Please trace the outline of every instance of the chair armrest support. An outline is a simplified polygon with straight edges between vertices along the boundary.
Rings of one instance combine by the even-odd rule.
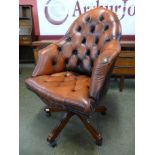
[[[102,93],[101,90],[103,87],[105,83],[105,79],[106,79],[108,72],[110,72],[112,70],[111,68],[115,62],[116,59],[120,52],[120,45],[118,41],[116,40],[112,40],[114,41],[109,42],[102,50],[100,55],[99,56],[96,60],[94,64],[93,71],[92,69],[92,74],[90,84],[89,96],[92,98],[95,98],[93,99],[98,100],[100,93]]]
[[[51,74],[55,72],[55,70],[59,70],[59,71],[63,70],[63,61],[60,56],[59,59],[60,61],[57,63],[62,64],[60,69],[60,66],[59,68],[57,67],[58,65],[53,66],[54,62],[57,62],[58,56],[58,47],[60,47],[56,44],[53,44],[53,43],[48,46],[42,49],[38,52],[38,61],[36,66],[32,74],[32,77],[43,75]]]

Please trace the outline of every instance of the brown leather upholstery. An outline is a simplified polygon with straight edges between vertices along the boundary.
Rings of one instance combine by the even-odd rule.
[[[41,97],[41,98],[47,105],[52,106],[59,106],[64,108],[68,110],[75,111],[80,113],[89,114],[94,111],[97,103],[105,87],[106,81],[109,74],[118,55],[120,51],[120,46],[121,28],[120,23],[116,15],[112,12],[103,8],[96,8],[78,17],[73,23],[64,37],[55,44],[52,44],[43,49],[39,51],[39,59],[37,64],[33,72],[32,77],[26,80],[26,83],[28,87]]]
[[[60,102],[58,103],[63,105],[61,106],[67,106],[73,108],[75,108],[84,112],[91,112],[92,108],[90,102],[91,98],[90,100],[88,92],[89,90],[90,78],[87,76],[83,75],[79,75],[72,72],[62,72],[60,73],[56,73],[51,75],[47,75],[39,76],[35,78],[31,78],[29,81],[29,85],[30,84],[32,89],[36,92],[42,97],[48,99],[48,103],[52,105],[55,102]]]

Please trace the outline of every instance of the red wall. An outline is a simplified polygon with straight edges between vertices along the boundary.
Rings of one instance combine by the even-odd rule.
[[[39,36],[40,35],[39,30],[39,26],[38,15],[37,11],[38,13],[37,6],[37,1],[35,0],[19,0],[19,4],[22,5],[32,5],[33,7],[32,8],[33,16],[34,24],[34,28],[35,36]]]

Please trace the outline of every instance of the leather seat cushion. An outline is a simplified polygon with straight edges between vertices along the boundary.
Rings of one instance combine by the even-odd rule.
[[[76,111],[80,111],[79,110],[83,113],[89,113],[93,111],[93,106],[92,108],[93,102],[91,98],[89,98],[89,93],[90,77],[85,75],[80,75],[76,73],[70,72],[60,72],[62,73],[57,73],[50,75],[44,75],[30,78],[26,80],[26,83],[28,87],[29,88],[42,98],[44,98],[48,99],[48,100],[47,104],[54,103],[52,104],[57,104],[60,106],[70,108]]]

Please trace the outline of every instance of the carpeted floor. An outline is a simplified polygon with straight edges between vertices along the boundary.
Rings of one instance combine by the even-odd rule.
[[[32,72],[34,65],[20,65],[22,72],[19,76],[20,76],[20,94],[19,98],[20,104],[20,147],[20,155],[134,155],[135,149],[135,137],[134,133],[135,123],[134,121],[135,117],[135,93],[134,80],[130,79],[125,81],[125,87],[123,92],[119,92],[118,86],[116,81],[112,80],[110,86],[108,93],[105,98],[102,102],[108,108],[107,115],[103,116],[99,113],[94,115],[91,120],[92,124],[98,129],[103,136],[103,145],[99,147],[95,145],[94,140],[87,131],[83,125],[77,117],[72,117],[70,121],[57,139],[57,147],[53,148],[46,142],[47,135],[59,122],[62,117],[64,113],[53,113],[51,118],[46,117],[43,110],[45,105],[35,94],[30,91],[25,87],[24,80],[30,76]]]

